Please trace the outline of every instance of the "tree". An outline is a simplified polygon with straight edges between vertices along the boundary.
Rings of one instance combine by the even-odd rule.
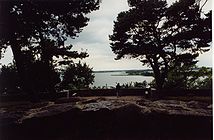
[[[89,85],[93,83],[94,81],[94,77],[93,73],[92,68],[89,67],[86,63],[82,64],[80,62],[78,63],[70,64],[63,73],[63,79],[61,83],[61,87],[64,89],[74,89],[89,88]]]
[[[20,80],[18,75],[17,70],[15,66],[16,65],[10,64],[7,66],[3,65],[0,70],[0,93],[3,93],[4,91],[15,92],[13,91],[18,91],[20,87]]]
[[[212,73],[211,69],[204,67],[199,68],[195,65],[191,65],[193,66],[179,66],[169,72],[167,79],[164,85],[164,88],[169,89],[207,89],[211,89],[212,87]]]
[[[191,75],[193,75],[193,70],[196,68],[194,64],[194,66],[188,66],[182,65],[184,66],[177,66],[170,70],[167,77],[166,81],[163,86],[166,89],[187,89],[188,87],[188,82]]]
[[[159,90],[162,88],[169,72],[169,70],[178,65],[184,63],[196,63],[195,59],[196,59],[200,52],[204,52],[209,50],[211,39],[211,11],[203,15],[202,6],[194,0],[181,0],[174,3],[170,6],[167,6],[166,0],[128,0],[130,8],[128,11],[123,12],[119,13],[117,19],[114,23],[113,33],[110,37],[111,42],[110,44],[113,52],[117,55],[116,59],[120,59],[125,57],[137,59],[143,63],[143,65],[148,65],[153,69],[156,86]]]
[[[212,89],[212,69],[204,67],[198,68],[196,66],[197,70],[198,71],[193,71],[189,78],[188,82],[187,83],[187,88],[190,89]]]
[[[0,93],[1,93],[6,90],[10,92],[19,92],[24,90],[21,87],[21,80],[18,74],[18,72],[15,64],[13,63],[8,64],[10,65],[3,65],[0,70]],[[47,92],[48,90],[48,86],[47,79],[44,78],[48,78],[44,75],[47,73],[43,71],[45,71],[44,66],[42,63],[36,62],[38,63],[33,64],[29,71],[29,73],[31,73],[28,78],[31,79],[32,79],[32,83],[34,86],[34,90],[37,92]],[[54,83],[54,85],[60,82],[59,75],[59,73],[54,72],[56,71],[51,71],[52,73],[52,78],[50,82]]]
[[[33,0],[25,0],[13,1],[8,0],[0,2],[1,7],[0,10],[1,21],[0,28],[0,47],[1,53],[6,47],[10,46],[12,50],[16,64],[18,73],[19,73],[22,83],[22,87],[29,93],[34,94],[34,86],[33,79],[31,79],[31,72],[39,69],[37,68],[33,70],[32,66],[40,64],[42,67],[46,81],[49,84],[46,84],[49,92],[54,92],[54,83],[50,82],[53,76],[50,74],[53,74],[55,70],[54,67],[60,64],[68,64],[72,62],[72,59],[79,58],[84,58],[88,56],[87,53],[83,52],[79,53],[71,50],[72,46],[71,44],[65,43],[69,37],[75,39],[81,31],[83,27],[87,26],[87,23],[89,20],[85,15],[99,8],[99,0],[86,0],[82,1],[78,0],[47,1]],[[54,63],[58,57],[61,61]]]
[[[32,79],[31,83],[32,81],[33,88],[36,93],[41,92],[52,92],[52,95],[54,91],[50,91],[54,89],[55,91],[55,85],[60,82],[60,73],[54,69],[50,67],[51,69],[44,64],[44,63],[40,61],[35,61],[28,70],[29,75],[28,78]],[[48,74],[49,76],[46,75]]]

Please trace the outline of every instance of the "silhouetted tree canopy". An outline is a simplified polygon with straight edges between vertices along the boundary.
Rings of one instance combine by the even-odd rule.
[[[202,67],[200,68],[195,65],[178,65],[171,70],[169,71],[167,79],[163,87],[167,89],[211,89],[212,87],[212,71],[210,68]]]
[[[52,79],[52,75],[55,71],[54,67],[63,64],[68,64],[72,62],[72,59],[79,58],[84,58],[88,56],[87,52],[83,52],[71,51],[72,46],[73,45],[65,42],[70,38],[74,39],[83,29],[87,24],[89,20],[85,15],[99,8],[99,0],[59,0],[53,1],[43,0],[6,0],[0,2],[0,15],[1,19],[0,28],[0,46],[1,54],[4,49],[10,46],[12,50],[16,64],[18,72],[22,80],[22,86],[31,93],[34,88],[33,81],[30,77],[32,71],[38,70],[37,72],[41,72],[40,68],[45,69],[43,74],[46,78],[43,77],[49,85],[45,85],[51,90],[54,86],[54,83],[50,82]],[[32,68],[33,65],[34,70]]]
[[[180,0],[174,3],[170,7],[165,0],[128,0],[130,10],[119,13],[117,19],[114,23],[113,33],[110,37],[111,42],[110,44],[113,52],[117,55],[116,59],[120,59],[125,57],[138,59],[140,61],[145,65],[151,66],[153,70],[157,88],[162,88],[165,81],[167,77],[169,70],[176,66],[185,63],[194,64],[198,61],[195,61],[196,57],[201,53],[209,50],[211,39],[211,11],[205,14],[202,11],[200,4],[194,0]]]
[[[78,63],[70,64],[63,73],[62,79],[63,79],[60,86],[64,89],[76,89],[85,88],[89,88],[89,85],[93,83],[94,81],[94,77],[93,73],[92,68],[91,68],[85,63],[81,64],[80,62]]]
[[[8,66],[4,65],[1,67],[0,72],[0,94],[2,94],[4,92],[12,92],[16,91],[16,93],[19,89],[21,85],[20,82],[20,81],[17,70],[14,64],[9,64]]]
[[[51,85],[55,85],[60,82],[59,74],[61,73],[55,71],[51,71],[48,69],[46,69],[46,66],[42,63],[39,61],[37,62],[30,65],[32,66],[28,69],[28,73],[30,73],[28,76],[29,79],[32,79],[31,84],[32,82],[33,87],[36,92],[46,92],[48,91],[48,87],[50,82],[53,84]],[[21,83],[22,82],[19,75],[15,64],[11,63],[8,65],[3,65],[0,70],[0,93],[4,92],[18,92],[22,91],[21,86],[22,86]],[[45,79],[48,78],[44,75],[48,72],[47,71],[50,73],[51,77],[51,81],[47,82],[49,79]]]

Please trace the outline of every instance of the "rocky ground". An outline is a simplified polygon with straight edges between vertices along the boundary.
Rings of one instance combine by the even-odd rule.
[[[188,100],[175,99],[150,100],[142,97],[132,96],[133,97],[128,96],[126,97],[75,97],[67,99],[63,98],[59,99],[56,101],[45,101],[38,103],[23,102],[9,103],[1,103],[0,108],[0,123],[1,129],[0,138],[1,140],[24,139],[37,139],[56,140],[79,139],[104,139],[108,140],[117,139],[126,139],[132,140],[143,139],[147,140],[168,139],[189,139],[202,139],[200,140],[212,139],[212,106],[211,102],[205,100],[201,101],[188,99]]]

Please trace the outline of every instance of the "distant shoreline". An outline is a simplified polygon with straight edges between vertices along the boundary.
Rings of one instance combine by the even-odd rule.
[[[99,71],[93,71],[93,73],[103,73],[116,72],[140,72],[144,71],[145,73],[145,71],[149,72],[147,71],[152,72],[154,71],[151,69],[140,69],[142,70],[137,69],[135,70],[105,70],[101,71],[103,70]]]
[[[111,76],[153,76],[153,72],[152,69],[145,69],[143,70],[116,70],[102,71],[93,71],[93,73],[113,73],[117,72],[120,74],[111,74]]]
[[[151,69],[133,69],[129,70],[96,70],[92,72],[95,73],[104,73],[117,72],[152,72],[153,74],[153,70]],[[196,71],[200,69],[200,66],[199,68],[195,68],[194,70]],[[213,68],[211,67],[205,67],[211,69]]]
[[[149,75],[140,75],[134,74],[136,75],[132,74],[134,75],[128,74],[113,74],[110,76],[151,76]]]

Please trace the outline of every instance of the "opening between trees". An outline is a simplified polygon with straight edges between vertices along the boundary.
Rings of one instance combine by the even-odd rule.
[[[56,86],[59,82],[61,88],[87,88],[93,81],[94,77],[92,73],[92,68],[85,64],[77,63],[75,64],[73,60],[78,58],[82,59],[88,56],[87,52],[82,52],[72,51],[72,44],[67,43],[68,38],[75,39],[87,24],[89,20],[85,15],[99,9],[100,0],[86,0],[82,1],[78,0],[48,1],[39,1],[33,0],[27,1],[23,0],[19,1],[0,1],[1,6],[0,47],[1,53],[0,57],[3,57],[4,51],[7,47],[11,47],[14,57],[14,62],[15,66],[8,67],[4,66],[1,70],[0,80],[3,81],[2,78],[5,72],[10,72],[13,68],[17,73],[18,85],[27,93],[33,96],[39,91],[46,91],[54,96],[56,93]],[[209,50],[211,45],[212,38],[211,31],[211,11],[204,13],[202,9],[205,4],[200,1],[190,0],[180,0],[169,6],[165,0],[128,0],[130,9],[119,14],[114,24],[113,34],[109,36],[111,49],[116,55],[116,59],[129,58],[138,59],[143,65],[147,65],[153,69],[155,81],[155,87],[159,89],[176,84],[176,78],[187,79],[187,75],[183,78],[177,77],[173,79],[173,74],[183,75],[182,70],[186,72],[195,67],[198,55]],[[63,73],[63,80],[60,79],[60,73]],[[67,70],[61,70],[67,66]],[[209,83],[211,79],[209,76]]]

